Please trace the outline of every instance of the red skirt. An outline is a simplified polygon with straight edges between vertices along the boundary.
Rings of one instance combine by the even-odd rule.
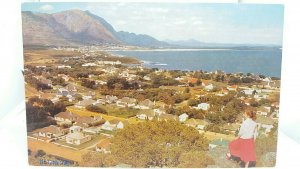
[[[255,146],[253,137],[252,139],[245,139],[239,138],[235,140],[234,140],[229,143],[229,150],[231,155],[238,157],[243,161],[245,162],[256,161]]]

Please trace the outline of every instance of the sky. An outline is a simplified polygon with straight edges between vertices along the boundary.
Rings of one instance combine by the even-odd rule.
[[[22,4],[22,11],[29,11],[47,13],[53,13],[71,9],[87,10],[103,18],[114,27],[115,31],[126,31],[141,34],[146,34],[154,37],[159,40],[187,40],[194,39],[202,42],[219,43],[250,44],[282,45],[283,23],[283,6],[275,4],[271,5],[259,4],[214,4],[192,3],[134,3],[102,2],[100,3],[26,3]]]

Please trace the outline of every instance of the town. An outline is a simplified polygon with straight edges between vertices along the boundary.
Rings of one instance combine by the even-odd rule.
[[[244,118],[244,111],[254,111],[258,114],[256,121],[259,125],[259,136],[267,136],[272,130],[277,128],[279,112],[280,79],[276,77],[270,77],[249,73],[227,73],[221,70],[210,72],[204,70],[192,71],[152,69],[143,66],[142,62],[132,57],[122,56],[115,56],[107,52],[111,48],[87,46],[89,47],[74,47],[24,48],[25,67],[24,71],[26,92],[26,110],[28,133],[28,153],[39,152],[37,156],[45,154],[50,154],[49,158],[70,160],[72,165],[84,166],[83,155],[89,152],[104,154],[110,154],[115,134],[131,125],[138,125],[151,121],[173,121],[195,129],[209,141],[209,149],[223,146],[235,137]],[[128,167],[133,167],[128,164],[120,163],[112,166],[124,165]],[[34,165],[36,159],[32,158],[30,162]],[[125,47],[115,47],[120,50]]]

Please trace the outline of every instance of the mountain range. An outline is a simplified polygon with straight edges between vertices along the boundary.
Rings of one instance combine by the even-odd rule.
[[[116,31],[111,24],[110,24],[102,18],[89,12],[76,9],[68,10],[51,14],[43,13],[34,13],[30,11],[22,11],[22,18],[23,40],[24,46],[28,45],[49,46],[68,46],[91,45],[111,44],[118,45],[128,45],[155,48],[223,48],[263,46],[264,45],[246,45],[218,43],[207,43],[198,41],[193,39],[182,41],[167,40],[163,41],[158,40],[148,35],[142,34],[138,34],[122,31]]]
[[[165,42],[160,41],[150,36],[132,33],[121,31],[117,32],[112,25],[99,16],[95,15],[88,11],[76,10],[69,10],[51,14],[41,13],[34,13],[30,11],[22,11],[22,19],[23,37],[24,45],[35,45],[62,46],[85,45],[112,44],[126,45],[130,45],[148,47],[155,47],[168,46],[169,44]]]

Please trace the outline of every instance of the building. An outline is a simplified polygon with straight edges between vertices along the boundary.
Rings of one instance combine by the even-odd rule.
[[[85,107],[93,104],[97,102],[96,101],[91,99],[88,99],[80,101],[74,105],[76,106],[74,107],[81,108],[85,108]]]
[[[69,144],[78,145],[82,144],[91,140],[91,136],[89,135],[87,135],[83,133],[83,129],[79,126],[71,126],[69,130],[69,134],[66,135],[66,142]]]
[[[198,107],[194,107],[197,109],[202,110],[208,110],[210,108],[210,104],[206,103],[201,103],[196,106]]]
[[[179,121],[181,122],[185,122],[188,118],[189,116],[185,113],[181,114],[179,117]]]
[[[145,111],[137,113],[136,116],[138,119],[147,120],[153,120],[155,116],[155,112],[150,110],[149,111]]]
[[[51,125],[40,129],[38,129],[34,132],[36,132],[38,137],[40,137],[44,140],[51,141],[56,139],[66,134],[68,131],[59,127],[54,125]]]
[[[71,112],[61,112],[57,114],[54,117],[55,121],[56,119],[57,124],[61,125],[62,124],[66,124],[71,125],[76,119],[80,117],[79,115],[78,117],[78,115]]]
[[[150,101],[152,100],[146,99],[141,102],[136,106],[135,107],[135,108],[142,109],[152,109],[154,105],[154,102]]]
[[[127,97],[123,97],[123,98],[119,100],[115,103],[117,103],[117,106],[122,107],[134,107],[136,104],[136,99]]]

